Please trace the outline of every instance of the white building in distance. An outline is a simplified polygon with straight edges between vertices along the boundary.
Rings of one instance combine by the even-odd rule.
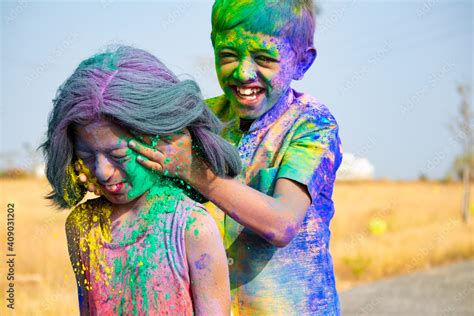
[[[374,167],[367,158],[358,157],[354,154],[350,153],[344,153],[342,163],[337,172],[336,179],[341,180],[370,180],[374,178]]]

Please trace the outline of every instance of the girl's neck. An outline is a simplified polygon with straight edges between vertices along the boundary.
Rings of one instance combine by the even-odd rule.
[[[136,199],[125,204],[112,204],[111,223],[118,219],[122,217],[127,218],[131,216],[135,216],[139,212],[149,208],[149,202],[146,197],[147,192]]]

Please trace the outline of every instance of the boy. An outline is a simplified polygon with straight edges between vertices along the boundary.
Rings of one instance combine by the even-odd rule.
[[[133,141],[129,146],[143,155],[139,160],[143,165],[165,174],[176,175],[187,181],[220,209],[213,212],[220,225],[228,255],[231,286],[233,315],[338,315],[340,310],[331,257],[329,253],[330,221],[334,213],[333,203],[331,199],[336,172],[342,160],[337,123],[327,108],[310,96],[295,91],[290,87],[291,81],[301,79],[316,58],[316,51],[313,46],[314,22],[312,1],[228,0],[217,0],[213,6],[211,38],[215,52],[216,70],[224,95],[207,101],[208,105],[227,124],[222,136],[239,149],[243,167],[240,179],[229,179],[216,177],[205,164],[198,160],[192,161],[189,135],[177,135],[154,148]]]
[[[235,123],[224,130],[223,137],[239,148],[242,160],[244,181],[250,187],[224,186],[225,181],[214,183],[215,191],[222,191],[222,195],[205,189],[206,185],[198,185],[197,189],[224,211],[224,240],[228,255],[233,300],[232,309],[234,315],[339,315],[339,305],[335,284],[331,257],[329,253],[329,223],[334,211],[331,195],[336,171],[341,161],[337,124],[327,108],[309,96],[295,92],[290,88],[291,80],[300,80],[316,58],[316,51],[313,46],[314,26],[313,1],[217,1],[213,6],[211,38],[215,52],[216,69],[220,85],[226,95],[209,100],[208,104],[221,120]],[[255,189],[267,195],[256,194]]]

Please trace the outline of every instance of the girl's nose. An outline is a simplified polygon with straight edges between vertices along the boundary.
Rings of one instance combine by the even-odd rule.
[[[244,83],[247,82],[252,82],[257,80],[257,66],[256,64],[251,57],[250,57],[240,61],[238,66],[235,70],[233,74],[233,78],[239,81]]]
[[[103,183],[107,183],[107,181],[111,178],[114,173],[115,169],[114,165],[103,155],[99,154],[96,159],[95,166],[95,175],[98,181]]]

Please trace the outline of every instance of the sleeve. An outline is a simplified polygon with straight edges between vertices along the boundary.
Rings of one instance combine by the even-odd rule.
[[[216,97],[207,99],[204,101],[207,106],[216,116],[221,117],[224,115],[226,110],[228,106],[225,106],[229,104],[227,104],[226,99],[224,95]]]
[[[330,115],[308,115],[296,129],[289,146],[283,157],[277,178],[287,178],[306,185],[313,200],[322,190],[325,186],[334,182],[336,172],[342,160],[340,141],[338,134],[338,125],[334,118]]]

